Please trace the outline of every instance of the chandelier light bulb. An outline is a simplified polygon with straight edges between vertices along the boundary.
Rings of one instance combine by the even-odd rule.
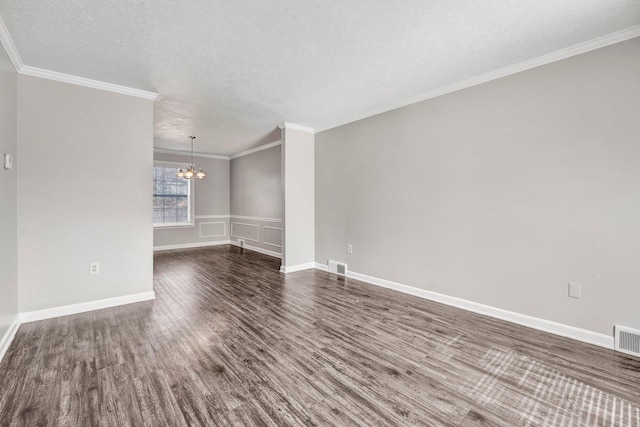
[[[193,178],[194,176],[199,179],[203,179],[207,174],[200,168],[196,166],[193,160],[193,145],[195,136],[190,136],[191,142],[191,163],[187,167],[186,171],[180,168],[176,175],[176,176],[180,178],[189,179]],[[196,173],[196,168],[198,170]]]
[[[195,172],[192,166],[190,166],[188,170],[184,173],[184,178],[189,179],[190,179],[194,176]]]

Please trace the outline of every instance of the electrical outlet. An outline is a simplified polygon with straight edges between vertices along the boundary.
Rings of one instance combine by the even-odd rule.
[[[244,243],[245,243],[244,239],[238,239],[237,241],[238,245],[242,248],[244,247]]]
[[[99,262],[93,262],[91,263],[90,264],[90,275],[99,274],[100,270],[100,266]]]
[[[13,164],[12,155],[10,154],[4,154],[4,168],[7,169],[12,169]]]
[[[569,286],[569,291],[568,296],[574,298],[580,299],[581,297],[581,285],[576,283],[571,283],[570,281]]]
[[[353,249],[352,244],[348,244],[347,246],[347,250],[350,255],[353,251]]]

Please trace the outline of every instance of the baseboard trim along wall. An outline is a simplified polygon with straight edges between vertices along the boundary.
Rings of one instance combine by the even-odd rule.
[[[16,315],[13,321],[4,335],[0,340],[0,361],[1,363],[12,342],[17,332],[20,325],[20,315]]]
[[[312,262],[310,263],[300,264],[292,266],[281,266],[280,268],[280,272],[285,273],[291,273],[304,270],[316,268],[316,263]]]
[[[613,350],[614,346],[614,337],[599,333],[535,317],[494,307],[447,295],[421,289],[351,271],[347,271],[347,277],[362,281],[367,283],[401,292],[462,309],[542,331]],[[320,263],[315,263],[315,268],[324,271],[328,271],[328,266]]]
[[[314,263],[314,268],[317,269],[328,272],[328,266],[327,264],[317,263],[318,262]]]
[[[242,247],[242,248],[257,252],[277,258],[281,259],[281,254],[277,252],[268,250],[253,246],[245,244],[242,246],[235,241],[230,241],[229,243],[237,247]]]
[[[160,251],[178,249],[198,248],[203,247],[225,245],[233,245],[237,247],[241,247],[236,241],[226,240],[220,240],[222,241],[204,242],[200,242],[184,244],[170,245],[162,246],[158,246],[154,247],[154,251]],[[242,248],[278,258],[281,258],[281,254],[277,252],[268,250],[245,244]]]
[[[224,245],[230,244],[232,242],[229,240],[219,240],[221,241],[199,242],[183,244],[170,245],[158,246],[154,246],[153,250],[158,251],[178,249],[183,249],[203,247],[211,246]]]
[[[155,292],[146,292],[104,299],[69,305],[39,310],[20,313],[20,323],[26,323],[53,318],[107,308],[139,302],[153,300],[155,299]]]

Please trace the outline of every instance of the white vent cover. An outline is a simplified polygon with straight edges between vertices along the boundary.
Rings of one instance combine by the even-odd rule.
[[[347,274],[347,264],[338,262],[333,260],[329,260],[328,263],[328,268],[329,272],[330,272],[346,276]]]
[[[622,326],[616,324],[615,329],[615,350],[635,356],[640,357],[640,330],[637,330]]]

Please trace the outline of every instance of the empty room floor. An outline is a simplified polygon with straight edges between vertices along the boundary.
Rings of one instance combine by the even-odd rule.
[[[199,425],[242,426],[334,425],[391,426],[421,425],[438,426],[640,426],[640,360],[606,350],[316,270],[281,275],[278,259],[230,246],[155,253],[155,282],[156,300],[22,325],[0,367],[0,425],[61,425],[166,426]]]

